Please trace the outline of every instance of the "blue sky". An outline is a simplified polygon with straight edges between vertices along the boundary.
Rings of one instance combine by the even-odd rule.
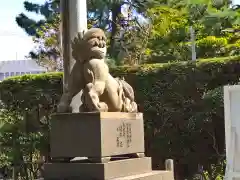
[[[31,37],[27,36],[27,34],[19,27],[18,26],[15,21],[15,17],[20,13],[25,11],[24,10],[23,4],[24,0],[3,0],[1,1],[0,12],[0,61],[3,60],[8,60],[23,59],[27,55],[30,50],[34,48],[34,45]],[[38,18],[36,14],[32,13],[24,12],[31,17]],[[40,3],[44,2],[44,0],[28,0],[32,2]],[[234,3],[239,4],[240,4],[240,0],[234,0]]]

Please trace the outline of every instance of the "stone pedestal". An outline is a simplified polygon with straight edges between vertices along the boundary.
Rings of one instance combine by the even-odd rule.
[[[55,160],[54,163],[48,163],[44,165],[44,179],[70,179],[89,180],[93,179],[98,180],[126,180],[134,179],[143,180],[173,180],[173,168],[171,169],[168,162],[168,170],[164,171],[152,171],[151,162],[151,158],[144,157],[144,132],[143,117],[141,113],[129,113],[108,112],[104,113],[80,113],[58,114],[53,115],[51,121],[50,139],[51,153],[52,158]],[[65,162],[67,160],[76,157],[86,157],[85,159]],[[63,158],[65,161],[61,161]]]
[[[91,157],[96,158],[127,154],[138,153],[144,153],[144,131],[142,114],[116,113],[112,113],[83,113],[61,114],[54,115],[51,121],[50,144],[51,142],[51,157]]]

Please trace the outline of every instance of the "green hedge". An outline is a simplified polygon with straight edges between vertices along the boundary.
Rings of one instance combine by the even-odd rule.
[[[140,111],[144,112],[145,124],[145,129],[146,151],[148,155],[153,157],[153,164],[155,168],[160,165],[162,168],[165,158],[174,158],[177,178],[179,178],[191,176],[197,172],[198,164],[203,165],[204,169],[210,171],[212,167],[211,164],[218,164],[224,157],[224,123],[222,93],[222,86],[228,84],[235,84],[239,81],[240,73],[240,57],[230,57],[207,60],[201,60],[197,62],[184,62],[164,64],[155,64],[132,67],[121,67],[112,69],[112,73],[116,76],[124,76],[127,81],[134,87]],[[62,92],[62,73],[48,73],[50,74],[31,75],[9,78],[0,83],[1,99],[6,109],[18,111],[26,117],[31,116],[29,123],[34,119],[42,122],[42,119],[48,120],[48,115],[53,112]],[[33,128],[37,129],[36,122],[27,124]],[[38,119],[33,116],[37,115],[32,112],[37,109]]]

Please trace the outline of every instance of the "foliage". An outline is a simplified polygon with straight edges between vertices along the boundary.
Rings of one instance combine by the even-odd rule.
[[[240,18],[239,13],[235,10],[230,8],[230,4],[229,1],[192,0],[187,0],[179,1],[177,6],[172,0],[168,0],[164,2],[160,1],[165,5],[156,5],[149,9],[147,15],[151,19],[150,23],[152,27],[151,35],[147,49],[151,49],[151,58],[152,62],[159,62],[186,60],[190,60],[191,58],[190,26],[191,26],[195,29],[196,41],[202,45],[212,37],[211,39],[219,40],[226,38],[228,43],[223,47],[215,47],[217,42],[208,43],[209,48],[198,47],[197,52],[197,58],[215,57],[222,56],[237,55],[239,50],[235,49],[236,44],[228,40],[227,34],[222,31],[227,28],[236,28],[238,22]],[[239,39],[236,34],[231,33],[232,38]],[[215,49],[217,52],[215,53],[210,50]]]
[[[108,37],[108,56],[115,61],[116,65],[125,64],[131,65],[136,64],[177,61],[185,61],[191,59],[191,48],[189,27],[192,26],[196,31],[196,40],[200,42],[208,40],[208,36],[219,38],[229,38],[227,33],[222,32],[226,29],[235,29],[239,24],[240,16],[238,8],[231,8],[231,3],[227,0],[218,0],[214,1],[208,0],[162,0],[158,1],[154,0],[135,0],[131,1],[121,0],[92,0],[87,1],[88,11],[88,27],[99,27],[105,30]],[[37,22],[21,14],[16,19],[19,26],[23,28],[28,34],[34,37],[36,45],[35,50],[30,55],[36,59],[42,64],[46,64],[52,70],[58,70],[62,68],[58,68],[61,51],[60,47],[58,26],[60,26],[59,21],[59,1],[53,0],[48,0],[43,4],[34,4],[27,1],[24,4],[26,10],[43,15],[43,19]],[[206,48],[201,48],[197,54],[198,58],[212,57],[221,55],[226,56],[239,54],[239,49],[236,44],[228,40],[227,47],[221,48],[211,47],[217,44],[209,44],[211,49],[215,49],[218,53],[213,53]],[[240,38],[236,33],[232,33],[231,38],[236,40]]]
[[[119,48],[119,52],[115,62],[119,65],[127,64],[130,65],[134,65],[141,64],[145,62],[146,62],[150,55],[150,49],[149,52],[147,48],[149,40],[151,31],[151,26],[147,25],[139,25],[141,24],[136,21],[138,20],[135,20],[130,23],[132,24],[127,27],[125,27],[124,32],[122,35],[121,39],[116,43]]]
[[[158,6],[156,7],[150,8],[147,13],[147,16],[150,17],[152,30],[151,28],[149,43],[147,47],[150,51],[152,62],[156,62],[155,59],[157,59],[157,62],[165,62],[171,60],[176,60],[178,58],[180,43],[181,42],[187,41],[188,37],[187,38],[188,31],[186,27],[188,21],[184,13],[176,9],[170,8],[166,6]]]
[[[34,48],[29,54],[30,57],[36,60],[39,64],[44,66],[50,71],[57,71],[62,69],[62,63],[59,57],[60,53],[60,39],[59,34],[60,36],[59,28],[60,26],[59,7],[60,0],[46,0],[41,4],[32,3],[28,1],[24,1],[24,7],[26,11],[35,13],[43,17],[38,21],[28,18],[23,12],[16,17],[16,21],[19,26],[24,29],[27,34],[33,37],[33,40],[36,46]]]
[[[133,86],[136,92],[136,96],[140,111],[144,113],[145,125],[145,135],[147,155],[152,156],[154,168],[158,166],[163,167],[163,163],[166,158],[173,158],[175,162],[176,175],[176,179],[181,179],[193,176],[194,174],[198,173],[198,166],[202,164],[204,172],[213,173],[213,165],[219,163],[224,157],[224,120],[223,113],[222,86],[228,84],[236,84],[240,76],[240,62],[239,57],[230,57],[226,58],[216,58],[208,60],[202,60],[195,62],[186,62],[159,64],[151,64],[139,66],[127,66],[112,68],[112,73],[117,76],[124,76],[127,81]],[[32,75],[28,75],[6,79],[0,83],[1,101],[2,99],[4,113],[1,114],[1,122],[10,124],[10,129],[0,128],[1,136],[1,143],[6,143],[0,151],[1,157],[10,157],[3,162],[12,162],[14,156],[20,157],[25,160],[30,160],[33,155],[49,161],[48,132],[48,124],[51,113],[55,111],[55,108],[62,92],[62,73],[49,73],[51,74]],[[12,146],[12,139],[9,133],[15,134],[16,146]],[[30,149],[33,150],[30,154]]]
[[[48,126],[50,115],[54,110],[54,106],[59,99],[61,93],[61,89],[56,89],[62,84],[61,79],[55,81],[54,77],[59,77],[59,74],[55,74],[28,76],[17,77],[7,81],[13,83],[12,85],[8,84],[1,84],[1,98],[4,102],[6,99],[10,103],[4,103],[0,115],[0,121],[1,125],[0,132],[1,146],[0,153],[0,157],[4,157],[1,161],[1,165],[6,168],[6,164],[10,173],[12,169],[10,165],[12,164],[15,177],[19,175],[28,179],[36,179],[41,170],[41,165],[37,162],[44,159],[49,160],[48,135]],[[6,88],[10,85],[12,90],[8,91],[3,90]],[[51,82],[47,88],[46,86],[46,82]]]
[[[123,32],[128,32],[129,27],[135,26],[139,27],[136,21],[138,21],[138,15],[146,10],[146,8],[152,5],[153,0],[135,0],[131,1],[119,0],[100,0],[91,0],[87,1],[88,11],[87,15],[88,17],[88,27],[99,27],[106,30],[107,34],[109,38],[108,47],[109,45],[108,52],[110,57],[116,59],[121,51],[126,51],[126,45],[123,49],[119,41],[123,41]],[[18,25],[26,31],[29,35],[33,37],[37,46],[30,54],[31,57],[38,60],[41,63],[46,64],[47,61],[50,68],[59,63],[59,52],[60,48],[59,37],[59,29],[60,25],[59,20],[59,0],[46,0],[44,4],[36,4],[26,1],[24,2],[24,6],[27,11],[34,12],[43,15],[43,18],[39,21],[34,21],[33,19],[29,19],[25,14],[21,13],[16,19]],[[141,37],[140,35],[136,43],[138,43]],[[131,46],[128,51],[131,52]],[[139,14],[135,15],[137,11]],[[130,39],[127,41],[131,41]]]
[[[24,7],[26,11],[31,12],[35,12],[35,13],[43,16],[45,18],[38,21],[36,21],[33,19],[28,18],[24,13],[19,14],[16,18],[16,21],[19,26],[25,30],[28,34],[32,36],[36,36],[37,34],[37,29],[46,23],[51,23],[53,19],[54,19],[57,12],[59,12],[59,0],[45,0],[44,4],[40,4],[32,3],[28,1],[24,1]]]
[[[205,58],[212,57],[220,57],[224,56],[226,49],[225,49],[228,43],[227,39],[225,38],[218,38],[214,36],[208,36],[205,38],[201,39],[196,42],[197,48],[197,52],[198,56]]]
[[[60,21],[60,15],[56,13],[56,16],[52,21],[51,23],[46,23],[38,28],[37,28],[36,32],[36,36],[32,39],[36,45],[34,50],[30,52],[30,57],[34,58],[41,66],[45,66],[48,70],[49,71],[59,71],[63,69],[63,65],[62,58],[60,58],[62,53],[60,43],[61,45],[60,39],[61,41],[61,35],[59,31]]]
[[[217,165],[211,165],[210,171],[209,172],[205,171],[204,174],[204,178],[208,180],[208,179],[211,180],[220,180],[224,179],[225,164],[226,162],[224,161],[219,162]]]

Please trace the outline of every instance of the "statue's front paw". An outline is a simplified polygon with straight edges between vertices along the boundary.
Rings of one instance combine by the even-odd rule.
[[[136,102],[132,102],[131,105],[131,112],[136,113],[138,112],[138,107]]]
[[[98,108],[100,112],[108,112],[108,107],[106,103],[102,102],[98,103]]]
[[[134,113],[138,112],[138,108],[136,102],[132,101],[134,102],[131,102],[130,99],[126,98],[123,105],[123,112],[127,112]]]

